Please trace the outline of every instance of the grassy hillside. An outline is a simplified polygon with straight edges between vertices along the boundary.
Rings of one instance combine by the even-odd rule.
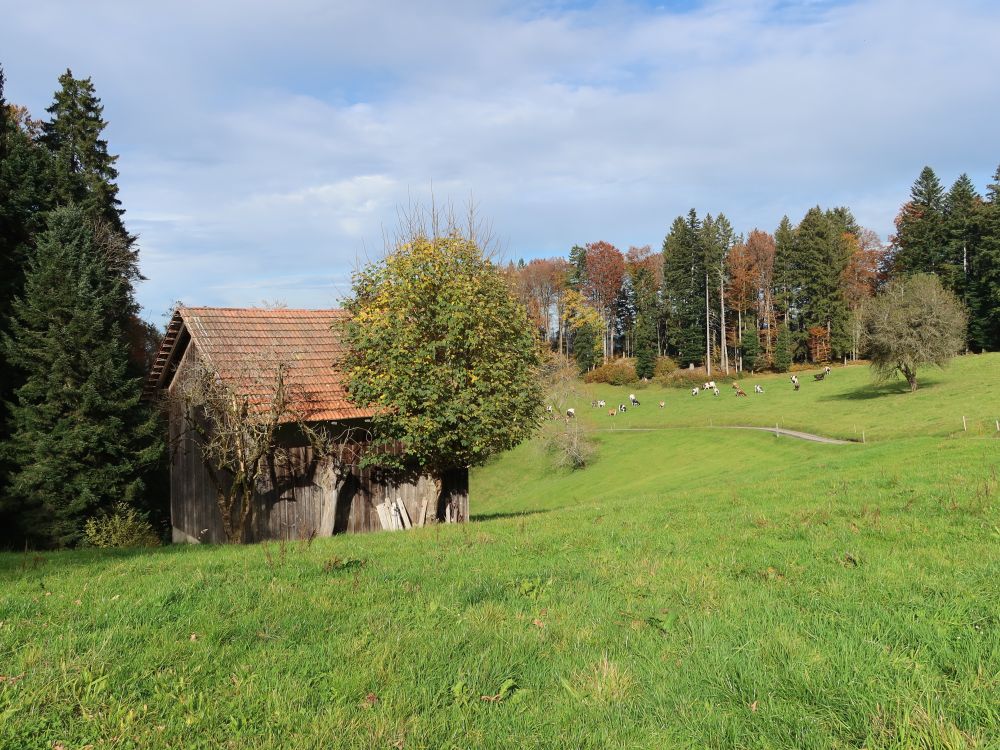
[[[787,375],[748,376],[737,380],[749,397],[737,400],[731,387],[716,377],[722,394],[718,397],[703,393],[693,398],[688,388],[581,386],[578,396],[565,399],[565,406],[575,406],[579,416],[595,426],[607,428],[674,426],[753,425],[772,427],[777,423],[782,427],[860,441],[863,430],[868,441],[919,435],[947,436],[963,431],[963,415],[971,435],[997,436],[995,420],[1000,419],[1000,353],[957,358],[946,370],[928,368],[918,373],[920,388],[911,394],[904,379],[874,387],[868,366],[836,367],[821,383],[812,378],[819,369],[797,373],[802,387],[795,393]],[[635,393],[643,405],[613,418],[604,410],[590,408],[591,399],[606,399],[609,407],[628,402],[628,393]],[[766,391],[762,396],[754,394],[753,386],[760,383]],[[657,403],[665,400],[665,408],[659,410]]]
[[[527,444],[473,474],[474,524],[246,548],[175,547],[154,551],[0,555],[0,747],[282,747],[977,748],[994,747],[1000,732],[1000,442],[983,428],[955,435],[952,413],[987,420],[1000,410],[996,382],[1000,357],[964,358],[912,396],[888,388],[869,396],[865,370],[837,369],[829,382],[785,393],[783,379],[762,380],[768,393],[748,402],[662,391],[669,408],[659,411],[655,389],[642,391],[643,407],[615,420],[616,431],[598,431],[599,457],[591,467],[574,473],[555,471],[540,441]],[[759,433],[704,428],[704,422],[772,424],[779,411],[785,426],[850,437],[853,421],[865,417],[870,441],[864,445],[820,445]],[[609,427],[582,397],[581,420],[596,427]],[[690,428],[629,432],[623,426]]]

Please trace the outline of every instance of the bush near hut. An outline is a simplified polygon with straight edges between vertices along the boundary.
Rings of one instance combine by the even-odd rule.
[[[112,512],[88,519],[83,530],[86,544],[99,548],[147,548],[160,546],[160,540],[150,523],[134,508],[123,502],[118,502]]]

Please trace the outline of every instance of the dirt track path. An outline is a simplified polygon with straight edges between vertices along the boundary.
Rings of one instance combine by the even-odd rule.
[[[721,429],[740,429],[762,431],[780,436],[786,436],[798,439],[827,444],[835,444],[840,445],[849,444],[853,441],[848,441],[797,431],[780,428],[745,426],[720,426]]]
[[[728,429],[761,431],[776,435],[825,444],[845,445],[858,442],[832,438],[804,432],[775,427],[714,425],[706,428],[691,427],[627,428],[618,429],[612,428],[600,428],[591,431],[604,432],[639,432],[673,430],[704,429]]]

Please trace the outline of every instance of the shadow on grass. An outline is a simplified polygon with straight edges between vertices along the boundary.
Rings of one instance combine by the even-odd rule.
[[[496,513],[470,514],[470,522],[480,522],[512,518],[525,517],[552,512],[557,509],[531,510],[505,513],[501,512]]]
[[[860,400],[870,400],[886,396],[907,394],[911,392],[908,384],[904,379],[880,384],[868,384],[852,390],[820,397],[819,401]],[[932,379],[919,379],[917,393],[935,388],[939,385],[939,381]]]

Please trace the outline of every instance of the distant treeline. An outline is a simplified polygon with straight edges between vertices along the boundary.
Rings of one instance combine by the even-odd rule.
[[[0,68],[0,546],[23,548],[72,546],[81,540],[85,523],[123,501],[158,521],[165,517],[162,428],[151,406],[140,402],[142,378],[160,338],[156,328],[140,319],[133,286],[139,278],[136,238],[125,229],[117,185],[116,156],[109,154],[101,105],[90,79],[76,79],[68,69],[61,77],[46,119],[34,120],[26,109],[5,102],[3,72]]]
[[[680,363],[739,369],[786,368],[790,362],[861,356],[861,305],[894,278],[921,272],[934,273],[969,309],[967,344],[971,351],[1000,350],[1000,167],[982,197],[966,174],[961,175],[946,193],[930,166],[921,171],[896,219],[896,232],[884,247],[875,231],[859,226],[848,207],[810,209],[796,225],[785,216],[773,234],[759,229],[738,235],[724,214],[699,216],[695,209],[673,221],[658,253],[645,246],[622,251],[605,240],[571,248],[568,256],[508,265],[512,286],[537,323],[539,334],[555,349],[575,356],[585,370],[599,359],[617,355],[636,356],[640,375],[651,374],[656,355],[670,355]]]

